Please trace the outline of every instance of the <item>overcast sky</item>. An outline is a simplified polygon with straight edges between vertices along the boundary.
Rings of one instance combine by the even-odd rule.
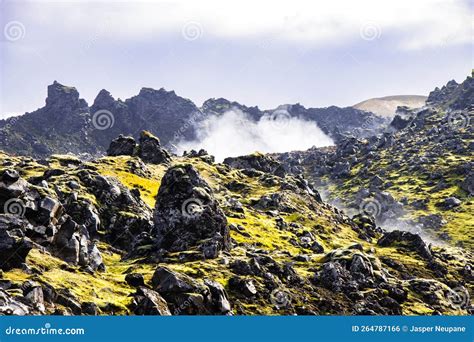
[[[382,0],[266,1],[262,0],[190,1],[16,1],[2,0],[1,5],[1,74],[0,113],[2,117],[34,110],[44,105],[47,85],[55,80],[75,87],[90,104],[102,87],[109,90],[114,97],[123,99],[136,95],[141,87],[164,88],[192,100],[199,106],[210,97],[223,97],[249,105],[258,105],[262,108],[275,108],[278,104],[299,102],[307,107],[320,107],[332,105],[347,106],[372,97],[403,94],[424,94],[452,79],[462,81],[472,69],[472,8],[467,0]]]

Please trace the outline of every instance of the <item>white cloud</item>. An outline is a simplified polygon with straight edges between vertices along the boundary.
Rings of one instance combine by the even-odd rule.
[[[225,158],[246,155],[257,151],[266,153],[285,152],[296,150],[305,150],[313,146],[321,147],[333,145],[333,141],[320,130],[316,123],[291,117],[285,109],[280,109],[263,117],[257,122],[253,121],[244,113],[238,109],[234,109],[219,116],[211,116],[198,125],[198,138],[194,141],[183,141],[177,144],[178,152],[188,151],[192,149],[197,150],[203,148],[216,157],[216,161],[221,161]]]
[[[31,15],[29,19],[51,29],[57,29],[58,19],[61,23],[61,30],[74,30],[92,34],[99,29],[114,39],[126,38],[139,39],[148,39],[164,34],[181,34],[183,27],[189,22],[198,22],[202,28],[203,37],[240,38],[253,38],[318,45],[326,43],[341,44],[362,39],[361,33],[368,24],[378,29],[377,37],[393,36],[399,40],[398,46],[405,49],[415,49],[470,42],[472,20],[468,2],[459,0],[395,0],[391,1],[369,0],[337,0],[325,1],[295,0],[291,1],[245,0],[209,0],[191,1],[187,0],[124,2],[101,1],[80,3],[80,1],[55,2],[39,0],[34,3],[21,3],[20,8],[24,15]],[[27,10],[25,6],[36,6]],[[103,30],[105,24],[107,29]]]

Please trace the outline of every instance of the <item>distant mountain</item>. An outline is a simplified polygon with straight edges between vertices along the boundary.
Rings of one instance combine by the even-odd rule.
[[[206,101],[201,109],[206,114],[220,115],[228,111],[237,109],[246,113],[254,120],[257,121],[264,116],[268,116],[276,120],[288,116],[316,122],[323,132],[328,135],[334,140],[338,140],[345,135],[352,135],[358,137],[365,137],[378,132],[388,121],[383,118],[378,116],[373,113],[349,107],[344,108],[333,106],[322,108],[307,108],[298,103],[282,105],[275,109],[269,110],[260,110],[259,107],[247,107],[236,102],[232,102],[222,98],[217,99],[210,99]]]
[[[441,88],[436,88],[428,95],[427,104],[435,106],[439,106],[450,111],[455,110],[472,109],[474,105],[474,83],[473,79],[474,75],[474,69],[471,75],[468,79],[459,85],[454,79]]]
[[[410,109],[423,107],[427,99],[427,96],[415,95],[398,95],[394,96],[389,96],[369,99],[354,105],[353,107],[362,110],[372,112],[378,115],[385,117],[393,117],[395,114],[398,106],[404,106]]]
[[[286,117],[298,117],[315,122],[327,134],[337,141],[341,135],[353,135],[360,138],[374,133],[387,122],[374,114],[349,107],[306,108],[299,104],[281,106],[274,110],[261,110],[257,107],[250,107],[221,98],[207,100],[200,109],[190,100],[179,96],[173,91],[162,89],[141,88],[139,94],[124,101],[115,98],[105,89],[101,90],[90,107],[75,88],[63,85],[55,81],[48,89],[45,106],[33,112],[0,121],[0,150],[10,153],[39,157],[46,157],[52,154],[60,154],[71,153],[77,155],[85,154],[91,156],[103,155],[112,139],[121,134],[138,138],[140,132],[146,130],[159,137],[163,145],[172,150],[174,145],[182,139],[191,140],[196,137],[196,123],[214,115],[219,115],[229,110],[237,109],[246,113],[255,121],[264,116],[269,116],[276,120]]]

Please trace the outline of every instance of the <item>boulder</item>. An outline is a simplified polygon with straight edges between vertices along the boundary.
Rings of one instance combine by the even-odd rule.
[[[107,151],[107,156],[114,156],[125,155],[132,156],[136,153],[137,145],[133,137],[120,135],[112,141]]]
[[[411,121],[410,118],[403,118],[399,115],[397,113],[390,124],[390,126],[398,130],[400,130],[406,128],[410,122]]]
[[[139,142],[138,155],[145,163],[158,164],[166,164],[171,161],[171,157],[167,151],[161,146],[159,139],[147,131],[142,131],[140,137]]]
[[[422,257],[426,259],[431,259],[432,255],[430,250],[423,240],[418,234],[415,234],[405,231],[396,230],[391,232],[386,233],[378,240],[377,244],[382,247],[396,246],[408,249],[417,253]]]
[[[251,170],[255,170],[273,174],[277,176],[283,177],[286,173],[283,165],[274,158],[268,155],[265,155],[257,152],[251,155],[236,157],[229,157],[225,159],[223,163],[233,168],[240,169]]]
[[[137,315],[153,315],[168,316],[172,314],[169,309],[166,301],[161,297],[159,293],[148,288],[144,286],[139,286],[134,296],[132,304],[133,313]]]
[[[462,202],[458,198],[454,197],[449,197],[439,201],[436,205],[437,206],[443,209],[452,209],[459,206]]]
[[[20,316],[29,315],[32,309],[27,305],[23,303],[14,297],[10,296],[5,290],[0,289],[0,315],[11,315]]]
[[[236,276],[232,277],[229,281],[229,288],[240,295],[242,295],[245,297],[254,297],[258,292],[252,279],[244,278]]]
[[[151,281],[154,289],[161,293],[169,294],[172,293],[193,292],[198,291],[200,286],[195,280],[190,277],[180,273],[172,271],[164,267],[158,267],[155,271],[152,277]]]
[[[31,305],[36,309],[42,313],[45,311],[43,291],[40,284],[30,280],[25,281],[21,287],[23,291],[23,294],[26,299],[30,301]]]
[[[231,306],[229,301],[228,296],[223,286],[219,283],[210,279],[206,279],[204,282],[207,287],[208,287],[210,291],[210,295],[211,299],[210,306],[211,311],[220,314],[228,314],[231,310]]]
[[[33,245],[30,239],[24,236],[24,232],[29,224],[27,221],[12,215],[0,215],[0,269],[5,270],[9,270],[13,268],[19,268],[24,263],[27,256]]]
[[[81,303],[81,308],[82,314],[87,315],[94,316],[98,315],[99,310],[97,306],[94,302],[85,302]]]
[[[130,286],[135,287],[144,286],[144,279],[142,274],[136,273],[130,273],[125,276],[125,280]]]
[[[0,202],[4,202],[12,198],[18,198],[26,192],[28,188],[28,184],[25,180],[21,178],[16,170],[12,169],[7,169],[2,172],[0,176]],[[2,206],[3,208],[3,203],[0,203]]]
[[[156,200],[154,219],[155,226],[154,231],[158,241],[158,247],[172,252],[189,250],[197,248],[203,252],[206,257],[217,257],[217,253],[221,250],[229,250],[231,246],[228,226],[226,218],[216,199],[211,188],[192,165],[187,164],[171,167],[163,177]]]
[[[153,288],[163,296],[167,302],[171,311],[174,315],[211,314],[217,307],[217,303],[212,299],[209,287],[188,276],[168,269],[163,267],[158,267],[152,277],[152,282]]]
[[[76,264],[79,262],[80,238],[77,233],[78,227],[77,223],[73,221],[71,217],[67,217],[65,222],[61,225],[57,233],[54,238],[52,243],[53,247],[52,251],[54,255],[63,260],[69,263]]]

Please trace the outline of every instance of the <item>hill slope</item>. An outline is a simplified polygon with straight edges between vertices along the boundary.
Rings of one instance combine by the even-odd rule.
[[[385,117],[393,117],[395,114],[398,106],[408,107],[410,109],[416,108],[420,108],[424,106],[427,99],[427,96],[415,95],[397,95],[395,96],[389,96],[369,99],[353,105],[354,108],[374,113],[380,116]]]

